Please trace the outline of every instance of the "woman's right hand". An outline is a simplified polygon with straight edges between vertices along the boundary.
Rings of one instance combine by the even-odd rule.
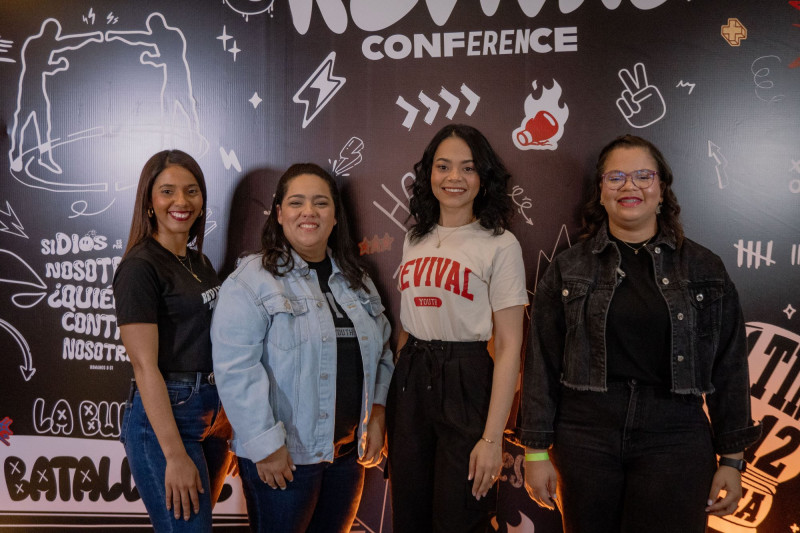
[[[288,451],[287,447],[284,445],[267,457],[255,463],[259,477],[263,482],[268,484],[271,488],[285,490],[287,482],[293,481],[293,473],[295,466]]]
[[[525,483],[528,494],[539,506],[550,510],[554,510],[556,505],[557,476],[554,468],[550,460],[544,460],[540,461],[525,461]]]
[[[166,506],[167,510],[173,510],[175,519],[179,519],[190,520],[192,508],[195,513],[199,513],[199,498],[198,493],[204,493],[203,487],[198,469],[188,454],[184,453],[172,459],[167,459],[165,474]]]

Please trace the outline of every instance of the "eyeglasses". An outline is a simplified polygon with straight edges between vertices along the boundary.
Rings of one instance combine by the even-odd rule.
[[[652,185],[656,176],[658,176],[658,171],[644,169],[627,173],[617,170],[613,170],[605,173],[601,176],[603,181],[610,190],[617,190],[623,187],[629,177],[634,186],[640,189],[647,189]]]

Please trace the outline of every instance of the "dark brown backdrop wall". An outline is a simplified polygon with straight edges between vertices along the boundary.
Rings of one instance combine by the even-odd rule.
[[[510,192],[517,209],[513,230],[523,245],[530,292],[554,252],[575,242],[583,184],[603,143],[627,131],[654,140],[672,163],[687,234],[720,254],[740,290],[748,323],[754,414],[764,422],[764,437],[750,453],[744,498],[735,516],[711,522],[718,531],[796,532],[800,523],[800,314],[800,52],[800,3],[782,0],[723,1],[681,0],[343,0],[61,1],[4,0],[0,6],[0,325],[0,522],[14,525],[146,523],[118,438],[121,409],[132,372],[115,324],[110,280],[125,245],[139,169],[150,154],[165,147],[179,147],[198,157],[210,184],[206,252],[223,274],[230,271],[239,252],[256,247],[278,175],[293,161],[316,161],[330,169],[346,191],[360,253],[369,264],[395,324],[399,315],[395,278],[406,226],[408,173],[433,133],[449,121],[471,123],[485,132],[513,172]],[[524,494],[520,451],[507,445],[497,531],[559,531],[557,514],[539,510]],[[378,470],[371,472],[355,531],[390,531],[385,485]],[[236,478],[229,480],[217,513],[219,523],[244,523],[241,491]]]

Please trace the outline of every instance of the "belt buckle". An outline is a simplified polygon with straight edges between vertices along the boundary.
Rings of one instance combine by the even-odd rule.
[[[207,380],[209,384],[213,385],[217,384],[215,382],[215,379],[214,372],[210,372],[212,373],[209,373]]]

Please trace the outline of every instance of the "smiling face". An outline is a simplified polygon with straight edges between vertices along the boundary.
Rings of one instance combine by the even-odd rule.
[[[306,261],[319,262],[325,258],[328,239],[336,223],[335,207],[330,188],[322,178],[313,174],[300,174],[289,181],[284,198],[277,208],[277,221],[281,225],[285,237],[294,250]]]
[[[439,202],[440,208],[440,218],[439,223],[444,226],[458,226],[468,223],[473,217],[473,202],[480,189],[480,177],[474,163],[472,153],[467,143],[459,137],[451,136],[444,139],[438,146],[434,155],[431,173],[431,185],[433,193]]]
[[[658,205],[662,200],[662,184],[658,176],[647,189],[640,189],[633,184],[631,179],[627,179],[625,184],[619,190],[611,190],[601,181],[601,201],[608,215],[609,229],[613,235],[620,239],[631,242],[642,242],[655,234],[658,228],[656,212]],[[603,167],[603,174],[612,170],[628,173],[637,170],[658,170],[657,163],[644,148],[634,147],[620,147],[610,152]]]
[[[189,236],[189,231],[202,210],[203,204],[202,192],[194,175],[184,167],[176,165],[170,165],[160,172],[153,183],[151,194],[151,204],[156,222],[156,232],[155,237],[161,244],[177,253],[183,253]]]

